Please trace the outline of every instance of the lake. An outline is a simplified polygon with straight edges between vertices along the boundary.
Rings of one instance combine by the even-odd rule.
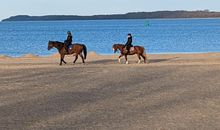
[[[44,56],[58,52],[54,49],[48,52],[47,45],[49,40],[56,41],[64,41],[66,38],[66,33],[69,29],[73,34],[73,40],[77,43],[83,43],[87,45],[88,51],[94,51],[100,54],[113,54],[112,49],[112,45],[115,43],[126,43],[127,33],[132,33],[133,37],[133,44],[144,46],[147,50],[148,53],[192,53],[215,52],[220,52],[220,19],[158,19],[156,20],[90,20],[82,21],[78,20],[74,21],[53,21],[31,22],[0,22],[0,55],[19,56],[30,53],[37,55]]]

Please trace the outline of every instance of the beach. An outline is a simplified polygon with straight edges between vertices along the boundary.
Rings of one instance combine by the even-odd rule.
[[[137,64],[138,60],[137,56],[128,56],[129,64],[118,64],[117,58],[119,54],[113,55],[99,55],[91,51],[85,64],[82,64],[80,57],[75,65],[72,64],[73,56],[66,57],[67,64],[59,67],[59,55],[55,54],[50,56],[40,57],[29,54],[22,57],[14,58],[4,56],[0,56],[0,129],[7,130],[55,130],[53,129],[66,130],[70,129],[77,130],[133,130],[176,129],[209,130],[220,129],[220,53],[186,54],[152,54],[148,55],[148,64]]]

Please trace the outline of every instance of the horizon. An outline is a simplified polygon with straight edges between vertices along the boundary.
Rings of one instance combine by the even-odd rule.
[[[213,11],[220,12],[220,6],[219,8],[220,1],[216,0],[212,0],[212,2],[206,0],[202,1],[198,0],[187,0],[183,1],[169,0],[165,1],[161,0],[141,0],[129,2],[125,0],[113,0],[109,1],[93,0],[87,1],[89,0],[65,0],[61,1],[57,0],[50,1],[50,0],[44,1],[46,0],[25,0],[15,1],[10,0],[1,2],[0,9],[0,20],[8,18],[12,16],[21,15],[37,16],[54,15],[76,15],[83,16],[100,15],[123,14],[134,12],[144,12],[167,11],[172,11],[183,10],[187,11],[208,10]]]
[[[220,11],[215,11],[207,9],[203,9],[199,10],[162,10],[148,11],[134,11],[122,13],[105,13],[95,14],[85,15],[71,14],[53,14],[39,15],[32,15],[22,14],[14,15],[7,17],[7,18],[15,16],[71,16],[69,15],[74,16],[89,16],[104,15],[115,15],[120,14],[118,15],[123,14],[134,13],[149,12],[159,12],[168,11],[172,12],[179,11],[201,11],[216,12],[220,12]]]

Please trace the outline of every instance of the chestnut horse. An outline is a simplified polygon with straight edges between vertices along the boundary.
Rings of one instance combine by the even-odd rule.
[[[120,50],[121,54],[118,59],[118,62],[121,63],[120,58],[124,56],[125,56],[126,62],[127,65],[128,63],[127,55],[135,55],[136,53],[139,59],[138,64],[140,64],[141,60],[141,56],[144,60],[144,64],[145,62],[146,64],[147,58],[146,52],[144,47],[139,46],[135,46],[132,48],[130,48],[130,50],[129,54],[127,54],[127,52],[125,50],[125,45],[123,44],[114,44],[113,46],[113,50],[115,54],[117,50]]]
[[[87,49],[85,45],[83,44],[73,44],[71,48],[72,49],[69,49],[68,53],[65,48],[65,44],[61,42],[55,41],[49,41],[48,44],[48,50],[52,49],[53,47],[57,48],[58,51],[60,55],[60,65],[62,65],[62,62],[66,64],[66,60],[65,62],[64,59],[65,55],[69,55],[73,54],[73,56],[76,56],[74,61],[72,62],[75,63],[78,58],[78,54],[81,58],[83,63],[85,63],[84,59],[86,59],[87,53]],[[84,56],[83,58],[82,52],[84,52]]]

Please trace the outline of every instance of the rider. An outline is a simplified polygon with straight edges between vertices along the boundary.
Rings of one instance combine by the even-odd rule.
[[[63,42],[66,44],[65,48],[68,53],[69,46],[72,44],[72,37],[73,37],[70,31],[68,31],[67,34],[67,39]]]
[[[133,47],[132,42],[132,35],[130,33],[127,35],[127,39],[128,39],[125,45],[126,51],[127,49],[127,53],[128,55],[130,51],[130,47]]]

